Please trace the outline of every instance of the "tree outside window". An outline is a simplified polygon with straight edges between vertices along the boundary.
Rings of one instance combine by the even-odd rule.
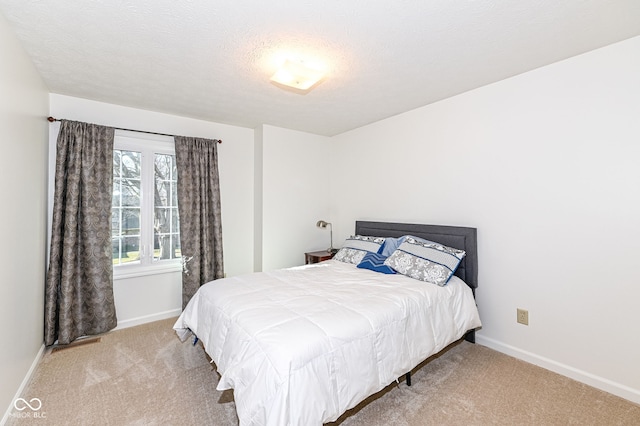
[[[116,146],[113,157],[112,247],[114,267],[136,265],[147,266],[180,259],[181,255],[179,233],[179,217],[177,204],[177,175],[175,157],[171,148],[155,149],[153,141],[132,141],[128,138],[116,138]]]

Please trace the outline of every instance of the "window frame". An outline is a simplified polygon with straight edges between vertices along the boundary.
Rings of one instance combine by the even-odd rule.
[[[156,154],[175,155],[175,143],[173,137],[119,130],[115,131],[113,151],[120,150],[141,152],[141,175],[140,248],[143,253],[140,262],[113,265],[113,280],[176,272],[182,271],[182,258],[158,260],[153,260],[154,235],[153,224],[155,209],[154,195],[155,175],[154,163]]]

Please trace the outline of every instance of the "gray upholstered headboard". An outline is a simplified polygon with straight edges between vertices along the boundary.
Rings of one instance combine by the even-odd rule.
[[[478,285],[477,228],[449,226],[380,222],[360,221],[356,221],[356,234],[361,235],[385,237],[398,237],[406,235],[411,235],[422,238],[454,248],[463,250],[467,253],[454,274],[464,280],[468,286],[475,290]]]

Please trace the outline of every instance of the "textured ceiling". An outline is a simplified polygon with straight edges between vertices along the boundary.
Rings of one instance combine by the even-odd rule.
[[[273,0],[0,0],[0,12],[5,15],[44,79],[50,92],[247,127],[267,124],[324,135],[333,135],[618,41],[640,35],[640,0]],[[324,81],[306,95],[285,91],[268,82],[279,60],[288,54],[305,61],[322,60],[329,71]]]

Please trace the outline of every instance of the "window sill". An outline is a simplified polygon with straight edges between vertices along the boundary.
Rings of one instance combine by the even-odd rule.
[[[182,263],[171,263],[164,265],[140,266],[122,266],[114,267],[113,276],[113,280],[125,279],[137,277],[154,275],[178,272],[181,272],[182,268]]]

